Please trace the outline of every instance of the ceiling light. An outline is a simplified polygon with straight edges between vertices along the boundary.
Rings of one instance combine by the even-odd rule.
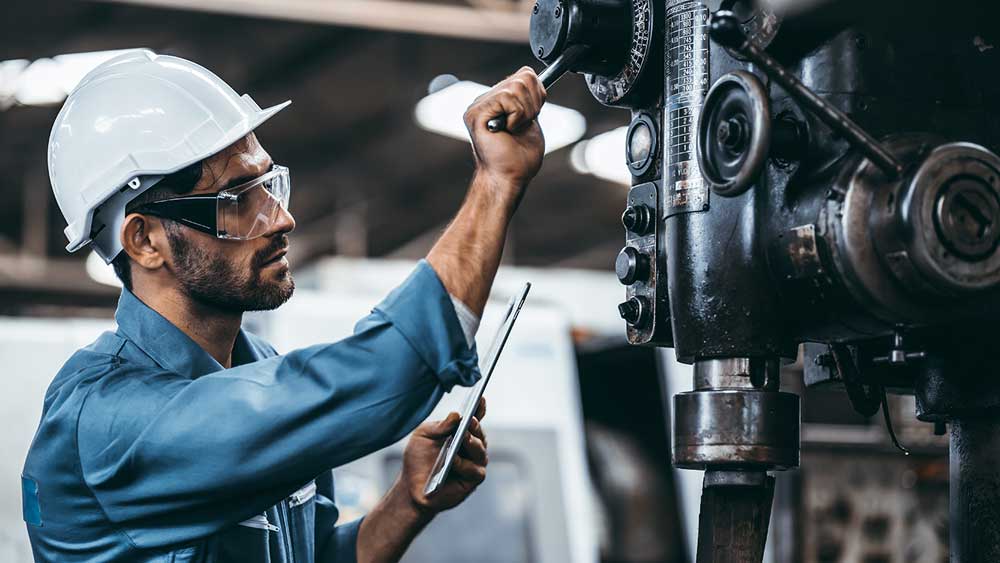
[[[631,185],[632,176],[628,169],[625,154],[628,127],[624,126],[577,143],[573,148],[570,155],[570,166],[578,172],[592,175],[605,180],[625,185]]]
[[[86,74],[102,63],[129,50],[103,51],[60,55],[50,58],[45,58],[30,62],[23,60],[0,61],[0,110],[15,104],[26,105],[51,105],[61,103]]]
[[[443,135],[461,140],[469,141],[469,136],[463,120],[464,113],[476,98],[489,90],[488,86],[468,81],[459,81],[427,96],[418,102],[415,111],[415,119],[422,128]],[[579,111],[547,102],[541,110],[538,120],[545,137],[545,150],[546,154],[573,143],[582,138],[586,130],[586,119]]]
[[[105,263],[103,259],[95,252],[91,251],[86,260],[85,267],[88,276],[95,281],[102,284],[115,287],[121,287],[122,285],[114,272],[113,266]]]

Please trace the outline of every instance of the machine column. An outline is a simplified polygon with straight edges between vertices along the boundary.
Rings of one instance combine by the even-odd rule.
[[[990,561],[1000,561],[1000,420],[994,415],[984,415],[979,417],[957,418],[950,421],[950,550],[952,563],[974,563]]]

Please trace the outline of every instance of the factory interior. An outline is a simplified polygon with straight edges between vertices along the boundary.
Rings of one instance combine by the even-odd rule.
[[[403,561],[405,563],[1000,563],[1000,380],[992,353],[1000,313],[1000,7],[979,0],[6,0],[0,22],[0,167],[7,172],[0,209],[0,360],[7,366],[0,395],[0,561]],[[110,262],[117,252],[135,258],[128,239],[100,249],[119,223],[95,227],[115,200],[155,172],[135,172],[94,201],[96,183],[63,193],[84,180],[65,175],[95,167],[113,150],[99,145],[123,128],[178,127],[173,108],[143,99],[115,111],[115,100],[85,98],[104,72],[126,72],[129,64],[218,76],[253,111],[293,102],[252,132],[295,189],[283,205],[295,229],[286,234],[295,295],[282,306],[246,311],[241,326],[281,353],[350,346],[375,318],[397,326],[404,339],[371,341],[379,380],[410,381],[392,370],[398,351],[378,346],[414,346],[429,370],[466,325],[462,310],[481,321],[475,336],[488,407],[482,426],[487,477],[455,506],[435,511],[392,556],[369,558],[401,475],[412,469],[408,441],[417,424],[465,411],[472,381],[437,388],[423,405],[367,416],[347,395],[366,369],[303,370],[283,377],[330,378],[318,410],[296,415],[253,409],[253,401],[281,395],[281,372],[305,358],[291,354],[245,403],[262,426],[274,417],[273,434],[226,434],[246,412],[222,409],[218,440],[246,441],[248,467],[278,450],[289,458],[260,472],[258,484],[239,489],[208,446],[178,467],[198,467],[203,483],[179,493],[176,475],[158,466],[195,450],[169,447],[155,455],[135,445],[114,471],[150,464],[153,491],[130,497],[127,473],[87,472],[119,447],[113,435],[87,461],[82,445],[91,427],[61,420],[76,400],[60,381],[75,353],[117,330],[125,298],[164,321],[123,287]],[[483,310],[465,309],[432,255],[475,201],[475,182],[488,163],[462,116],[526,65],[547,93],[537,119],[481,133],[478,143],[539,128],[544,135],[544,163],[516,203],[497,244],[503,254]],[[317,539],[315,547],[275,541],[291,535],[296,500],[306,487],[281,480],[298,463],[332,475],[336,526],[352,545],[331,546]],[[292,451],[323,426],[307,417],[351,417],[355,435],[400,429],[376,448],[346,445],[330,457]],[[253,558],[223,554],[227,530],[261,532],[270,542]],[[440,276],[439,294],[407,300],[393,288],[411,288],[422,271]],[[130,413],[106,413],[108,427],[155,442]],[[415,306],[447,320],[397,320],[388,307]],[[86,227],[69,225],[72,197],[89,204]],[[249,513],[190,500],[204,486],[221,506],[237,505],[245,495]],[[160,169],[156,178],[172,178],[213,153]],[[64,479],[80,478],[82,500],[60,499]],[[512,327],[508,302],[516,302],[526,282],[532,287]],[[72,136],[89,127],[94,140],[79,157]],[[147,160],[139,146],[114,166]],[[194,505],[162,517],[153,507]],[[90,102],[104,109],[75,124]],[[226,380],[231,366],[199,378]]]

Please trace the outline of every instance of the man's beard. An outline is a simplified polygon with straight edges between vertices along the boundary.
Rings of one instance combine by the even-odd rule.
[[[238,272],[225,254],[207,253],[191,244],[185,237],[181,225],[170,225],[166,229],[174,260],[176,278],[187,295],[197,302],[219,309],[235,312],[273,310],[289,300],[294,291],[294,281],[289,271],[285,270],[279,280],[264,280],[260,275],[266,262],[288,244],[288,236],[283,234],[273,237],[270,244],[253,255],[249,272]]]

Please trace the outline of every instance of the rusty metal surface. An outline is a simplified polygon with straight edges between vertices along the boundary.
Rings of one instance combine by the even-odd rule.
[[[674,396],[674,430],[673,457],[676,467],[695,468],[733,466],[777,467],[784,468],[798,466],[799,453],[799,401],[797,395],[782,392],[735,390],[715,390],[684,393]]]

